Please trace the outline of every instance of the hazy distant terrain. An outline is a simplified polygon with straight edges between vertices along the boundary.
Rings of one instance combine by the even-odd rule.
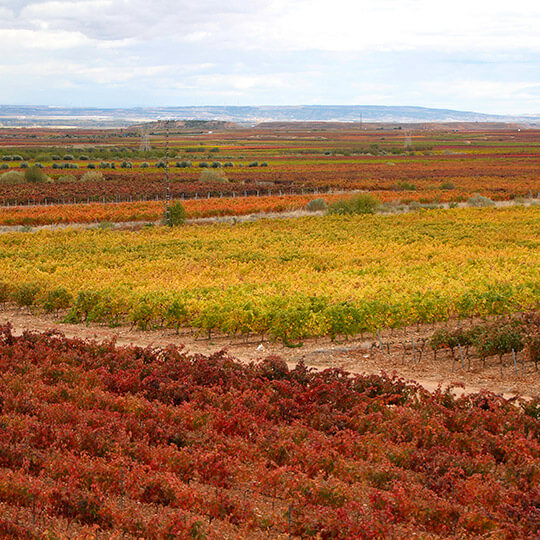
[[[493,115],[473,112],[417,107],[387,106],[244,106],[143,107],[137,108],[81,108],[34,106],[5,106],[0,106],[0,127],[42,126],[47,127],[122,127],[160,119],[220,120],[253,125],[260,122],[293,121],[375,122],[414,123],[437,122],[515,122],[532,125],[540,125],[540,115],[520,116]]]

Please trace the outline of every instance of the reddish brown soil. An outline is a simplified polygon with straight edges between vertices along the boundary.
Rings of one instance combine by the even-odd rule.
[[[453,361],[449,352],[439,352],[435,361],[432,351],[426,346],[421,358],[418,350],[423,338],[430,336],[435,328],[430,325],[380,333],[385,352],[381,351],[377,336],[366,336],[339,343],[324,339],[306,341],[302,347],[288,348],[281,343],[261,342],[253,339],[246,343],[241,338],[214,337],[210,340],[198,337],[189,330],[177,335],[171,330],[142,331],[126,326],[111,328],[99,324],[78,325],[62,323],[57,317],[33,314],[13,307],[0,313],[0,323],[11,322],[16,333],[21,333],[25,330],[40,331],[55,329],[70,337],[76,337],[100,341],[114,339],[120,345],[132,344],[142,346],[162,347],[168,344],[184,345],[189,352],[208,354],[224,349],[232,356],[244,362],[257,361],[269,355],[279,355],[293,367],[302,358],[307,366],[319,369],[335,367],[356,373],[377,374],[383,372],[416,381],[432,392],[439,386],[458,385],[454,390],[457,394],[475,392],[485,389],[510,397],[517,395],[529,397],[540,395],[540,372],[520,354],[517,358],[517,374],[512,356],[505,357],[502,372],[497,358],[489,358],[485,368],[479,359],[472,356],[470,369],[466,358],[463,367],[460,361]],[[415,343],[415,355],[412,350],[411,338]],[[388,354],[387,344],[391,347]]]

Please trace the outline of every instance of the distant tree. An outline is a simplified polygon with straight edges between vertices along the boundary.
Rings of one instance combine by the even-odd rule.
[[[164,214],[164,224],[170,227],[182,225],[185,221],[187,217],[187,213],[185,208],[181,202],[177,201],[171,203],[167,209]]]
[[[48,179],[47,175],[42,171],[40,167],[36,166],[26,168],[24,175],[26,182],[31,183],[45,183]]]

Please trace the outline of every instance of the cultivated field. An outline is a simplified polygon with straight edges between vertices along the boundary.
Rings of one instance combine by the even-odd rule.
[[[477,126],[415,126],[412,133],[400,126],[339,127],[279,124],[214,131],[171,126],[167,144],[163,125],[155,124],[141,140],[141,130],[0,130],[0,225],[20,228],[0,235],[0,538],[339,538],[534,538],[539,526],[540,444],[539,440],[540,282],[540,131],[514,128],[477,130]],[[231,222],[161,226],[167,188],[185,206],[188,218],[232,216]],[[382,202],[375,214],[326,214],[325,205],[349,200],[361,192]],[[263,219],[268,212],[289,212],[290,219]],[[308,202],[319,210],[306,216]],[[252,213],[258,220],[241,222]],[[49,224],[53,230],[31,228]]]

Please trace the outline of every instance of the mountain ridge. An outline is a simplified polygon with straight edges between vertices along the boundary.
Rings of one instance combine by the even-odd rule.
[[[540,125],[540,114],[522,115],[501,115],[437,108],[409,106],[347,105],[249,106],[197,106],[113,108],[103,107],[76,107],[0,105],[0,126],[9,127],[40,125],[45,127],[57,125],[80,127],[122,127],[149,121],[164,119],[193,120],[216,120],[253,125],[263,122],[322,122],[411,123],[491,122],[521,123],[527,125]]]

